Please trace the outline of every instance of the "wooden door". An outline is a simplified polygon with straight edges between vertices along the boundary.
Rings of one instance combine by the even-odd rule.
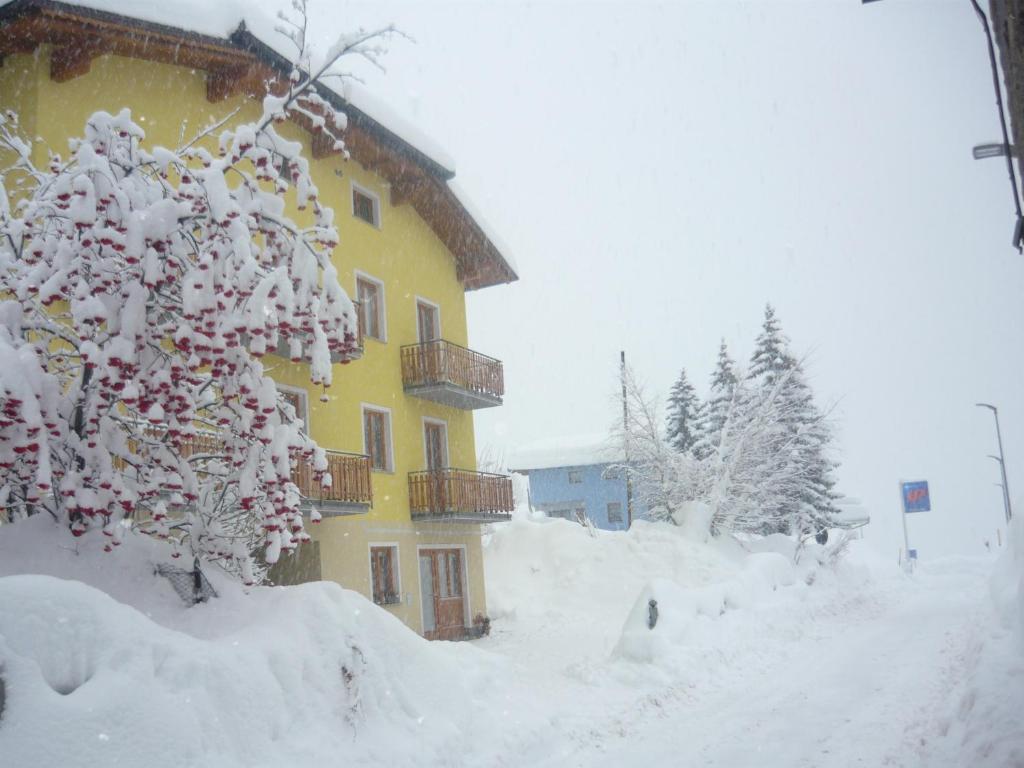
[[[429,639],[455,640],[465,636],[465,601],[463,585],[463,567],[461,549],[432,549],[420,551],[421,592],[424,603],[424,635]]]

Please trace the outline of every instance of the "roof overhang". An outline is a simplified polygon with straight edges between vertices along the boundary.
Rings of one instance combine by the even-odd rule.
[[[42,45],[53,45],[50,78],[62,82],[87,73],[92,59],[105,53],[200,69],[207,74],[207,98],[213,102],[244,93],[256,98],[287,79],[292,63],[240,23],[231,34],[223,38],[72,3],[49,0],[14,0],[0,6],[0,64],[7,55],[30,53]],[[454,173],[330,87],[322,86],[317,90],[332,106],[347,115],[346,148],[355,160],[390,183],[392,205],[411,204],[455,258],[457,275],[467,291],[518,280],[515,269],[448,185]],[[332,142],[304,125],[311,133],[311,152],[315,158],[334,153]]]

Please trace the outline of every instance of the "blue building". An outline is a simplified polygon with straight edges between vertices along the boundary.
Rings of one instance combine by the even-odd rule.
[[[583,439],[549,441],[531,446],[517,452],[509,463],[509,470],[528,476],[531,508],[544,512],[549,516],[580,522],[585,517],[597,528],[608,530],[625,530],[629,524],[625,473],[611,469],[623,460],[608,445],[607,439],[587,438]],[[642,516],[634,505],[633,518],[637,519]]]

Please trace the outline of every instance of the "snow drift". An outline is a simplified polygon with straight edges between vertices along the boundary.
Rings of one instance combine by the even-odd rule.
[[[213,575],[220,598],[186,609],[164,580],[153,575],[152,548],[130,536],[117,556],[105,554],[87,540],[76,540],[76,554],[49,520],[36,519],[0,528],[0,576],[14,569],[59,571],[114,586],[120,602],[95,586],[39,573],[0,577],[0,663],[7,696],[0,720],[0,754],[4,765],[289,766],[322,765],[326,754],[353,761],[386,761],[401,765],[442,762],[450,749],[469,749],[479,712],[475,704],[485,694],[502,661],[467,644],[428,643],[360,595],[328,582],[247,591]]]

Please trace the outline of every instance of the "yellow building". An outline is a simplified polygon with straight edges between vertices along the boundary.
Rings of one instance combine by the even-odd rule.
[[[480,541],[482,524],[506,518],[513,505],[509,478],[476,472],[472,410],[502,404],[502,363],[469,349],[464,292],[518,279],[513,268],[450,187],[453,171],[422,139],[404,137],[352,97],[322,94],[350,118],[345,140],[352,159],[347,162],[324,141],[295,124],[283,126],[281,132],[304,143],[323,202],[333,208],[342,243],[333,256],[342,284],[359,305],[363,354],[337,371],[330,391],[309,390],[307,365],[268,355],[265,366],[305,419],[312,437],[328,450],[333,484],[326,492],[297,475],[307,509],[316,508],[323,522],[308,527],[315,541],[271,571],[281,584],[323,578],[358,590],[428,637],[456,638],[480,628],[486,609]],[[63,3],[25,0],[0,6],[0,106],[18,112],[25,135],[40,138],[34,150],[42,161],[48,148],[66,152],[67,138],[80,134],[90,113],[128,108],[147,134],[147,146],[172,146],[237,108],[239,120],[256,116],[264,85],[272,76],[287,76],[288,63],[243,27],[224,35],[178,29],[173,5],[147,13],[167,16],[158,23]]]

